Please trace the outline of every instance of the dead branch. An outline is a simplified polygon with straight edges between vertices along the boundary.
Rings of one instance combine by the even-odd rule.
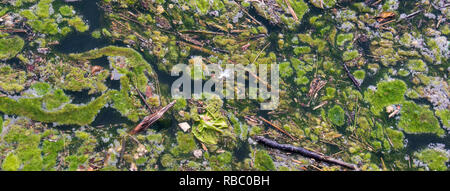
[[[359,83],[350,72],[346,64],[344,62],[343,65],[348,77],[349,77],[356,88],[360,91],[362,91],[360,87],[360,84]]]
[[[259,115],[259,119],[260,119],[265,122],[269,124],[270,125],[283,133],[291,138],[291,139],[296,140],[295,138],[285,131],[276,125],[272,123],[264,118],[260,116]]]
[[[301,147],[296,147],[292,145],[286,144],[280,144],[274,141],[261,136],[257,136],[253,138],[258,142],[272,148],[276,149],[300,154],[305,157],[312,158],[316,160],[338,165],[344,167],[354,170],[359,170],[357,166],[356,165],[344,162],[331,157],[320,154],[306,149]]]
[[[173,107],[176,102],[176,100],[175,100],[170,103],[156,112],[150,115],[145,117],[130,133],[132,135],[133,135],[143,130],[144,130],[150,126],[163,116],[164,113],[168,111],[171,107]]]

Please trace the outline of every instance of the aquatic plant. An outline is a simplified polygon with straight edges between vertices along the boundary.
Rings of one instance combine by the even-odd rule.
[[[25,43],[23,39],[18,36],[12,36],[10,37],[6,37],[0,38],[0,60],[4,60],[12,58],[16,56],[23,48]]]
[[[4,66],[0,66],[0,89],[6,92],[12,93],[16,93],[20,92],[25,89],[24,84],[26,80],[26,72],[24,71],[16,70],[12,68],[8,65],[2,65]]]
[[[338,105],[334,105],[328,112],[328,117],[330,121],[334,124],[338,126],[340,126],[344,125],[345,121],[345,113],[343,109]]]
[[[21,163],[19,158],[15,155],[13,153],[9,153],[3,161],[2,164],[2,169],[6,171],[17,171],[20,167],[20,163]]]
[[[197,148],[194,138],[195,137],[191,134],[190,133],[186,134],[180,131],[178,131],[177,134],[177,141],[178,145],[172,148],[170,151],[173,155],[178,157],[178,156],[182,155],[191,154],[193,150]]]
[[[437,115],[440,119],[445,129],[446,128],[450,128],[450,111],[445,109],[443,110],[439,110],[435,111],[436,117]]]
[[[52,38],[56,40],[72,31],[67,25],[71,26],[80,32],[86,31],[89,27],[81,18],[75,11],[72,6],[65,5],[61,5],[58,1],[50,0],[41,0],[37,1],[29,1],[26,3],[19,3],[18,5],[16,0],[16,7],[21,7],[20,15],[28,19],[24,22],[30,26],[35,31],[45,34],[52,35],[51,39]]]
[[[67,104],[59,110],[53,111],[45,111],[42,107],[43,102],[42,98],[21,98],[17,100],[12,99],[7,97],[0,97],[0,111],[1,111],[7,114],[25,116],[37,121],[46,122],[55,122],[59,124],[70,124],[85,125],[91,123],[95,118],[100,109],[109,101],[111,92],[109,92],[103,95],[102,95],[93,101],[85,105],[81,105]]]
[[[364,94],[364,99],[368,101],[371,105],[371,110],[374,114],[379,115],[380,113],[384,108],[385,107],[389,105],[402,103],[404,100],[404,95],[407,89],[407,87],[405,83],[401,80],[394,80],[390,81],[383,81],[378,83],[376,91],[371,90],[367,90]]]
[[[443,171],[447,170],[446,162],[450,161],[449,160],[449,154],[445,151],[441,149],[437,148],[427,148],[413,154],[416,157],[426,165],[430,170],[437,171]]]
[[[400,120],[397,126],[402,129],[407,133],[411,133],[415,134],[420,133],[433,133],[441,136],[445,134],[445,132],[440,126],[438,121],[431,110],[427,106],[417,105],[415,102],[407,101],[403,103],[401,115]]]
[[[271,157],[266,151],[262,150],[257,150],[254,157],[255,164],[255,168],[256,168],[259,170],[268,171],[272,170],[276,170],[275,166]]]
[[[194,123],[192,130],[193,135],[200,141],[205,143],[214,145],[218,143],[220,137],[230,137],[234,138],[231,130],[228,125],[226,118],[221,114],[220,109],[222,107],[223,101],[219,99],[215,98],[207,100],[206,105],[207,103],[206,109],[207,113],[199,115],[199,119]]]

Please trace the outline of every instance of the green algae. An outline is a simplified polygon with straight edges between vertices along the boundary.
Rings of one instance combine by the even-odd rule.
[[[17,171],[20,167],[21,162],[20,161],[19,157],[18,157],[12,153],[9,153],[6,157],[2,163],[2,169],[6,171]]]
[[[401,80],[393,80],[391,81],[383,81],[378,83],[376,91],[369,90],[364,93],[364,97],[370,104],[371,102],[371,110],[375,115],[379,115],[382,110],[387,106],[394,104],[398,104],[403,102],[404,100],[404,95],[407,89],[406,83]]]
[[[364,70],[355,70],[357,71],[353,72],[354,77],[359,80],[364,80],[366,75],[366,74]]]
[[[35,133],[30,129],[22,128],[22,125],[14,124],[10,126],[8,134],[4,138],[5,142],[9,144],[15,144],[16,146],[15,152],[17,156],[18,160],[15,158],[15,162],[20,164],[20,169],[26,171],[38,171],[42,170],[43,164],[41,153],[41,149],[39,147],[40,139],[40,135]]]
[[[95,117],[100,109],[109,101],[110,91],[91,102],[86,105],[81,105],[67,104],[59,110],[53,111],[45,111],[42,107],[42,98],[20,98],[16,100],[6,97],[0,97],[0,111],[1,111],[7,114],[25,116],[37,121],[46,122],[55,122],[59,124],[76,124],[82,126],[90,123],[94,121]]]
[[[441,136],[445,134],[445,132],[440,126],[438,121],[431,110],[427,106],[417,105],[415,102],[407,101],[403,103],[401,115],[398,127],[402,129],[407,133],[415,134],[420,133],[432,133]]]
[[[350,61],[358,57],[359,57],[359,55],[358,51],[354,50],[350,50],[352,51],[345,51],[343,54],[342,60],[345,61]]]
[[[229,127],[225,117],[221,114],[220,109],[222,107],[223,101],[216,98],[207,100],[207,114],[199,115],[199,119],[194,123],[192,131],[193,135],[200,141],[205,143],[214,145],[218,143],[220,137],[234,137],[230,128]]]
[[[22,8],[20,14],[27,19],[26,22],[33,29],[41,33],[51,35],[53,36],[50,38],[58,39],[62,36],[66,35],[73,30],[71,30],[70,26],[76,29],[77,31],[82,32],[86,31],[89,27],[76,13],[72,6],[62,5],[58,2],[53,0],[42,0],[38,1],[33,1],[23,4],[16,4],[16,6]],[[32,4],[36,2],[38,4]]]
[[[254,157],[255,162],[255,166],[258,170],[267,171],[276,170],[274,163],[271,157],[266,151],[262,150],[257,150]]]
[[[425,72],[427,69],[427,65],[422,60],[412,59],[410,60],[408,60],[408,68],[413,71],[420,72]]]
[[[174,166],[176,161],[175,160],[170,154],[164,154],[161,158],[161,162],[162,166],[166,168],[170,168]]]
[[[391,143],[390,143],[394,150],[399,150],[404,148],[404,134],[400,131],[395,130],[390,128],[386,128],[386,129],[385,133],[389,140],[388,141],[390,140]]]
[[[111,99],[113,100],[113,107],[122,113],[122,115],[127,117],[133,121],[137,121],[139,117],[145,115],[136,105],[142,105],[138,98],[131,97],[129,92],[136,87],[144,93],[150,80],[146,76],[145,72],[152,74],[153,71],[151,67],[139,53],[132,49],[113,46],[109,46],[100,49],[96,49],[78,54],[72,54],[69,56],[77,60],[88,60],[100,58],[108,55],[111,64],[113,68],[123,75],[120,79],[121,87],[121,91],[112,91]]]
[[[450,111],[445,109],[441,110],[437,110],[435,111],[436,117],[437,115],[440,119],[444,127],[445,128],[449,128],[450,126]]]
[[[12,68],[8,65],[2,65],[4,66],[0,66],[0,90],[11,93],[17,93],[22,91],[25,89],[24,84],[26,80],[26,72],[24,71],[19,71]]]
[[[352,41],[354,37],[353,38],[353,33],[349,33],[345,34],[338,34],[336,38],[336,44],[339,46],[343,46],[344,44],[344,43],[348,42],[352,42]]]
[[[177,141],[178,145],[172,148],[170,151],[174,156],[179,157],[180,155],[184,155],[192,153],[193,150],[197,148],[193,135],[189,133],[190,134],[185,134],[179,131],[178,133],[177,131]]]
[[[17,36],[12,36],[10,37],[6,37],[0,38],[0,60],[6,60],[15,57],[23,48],[25,44],[24,40],[21,37]]]
[[[449,156],[447,152],[440,149],[435,149],[427,148],[414,154],[420,161],[424,162],[429,169],[433,171],[444,171],[448,169],[445,163],[449,161]]]
[[[69,17],[74,15],[74,12],[73,7],[66,5],[65,6],[61,6],[59,9],[60,14],[64,16]]]
[[[345,113],[343,109],[338,105],[334,105],[328,112],[328,117],[330,121],[334,124],[338,126],[340,126],[344,125],[345,121]]]

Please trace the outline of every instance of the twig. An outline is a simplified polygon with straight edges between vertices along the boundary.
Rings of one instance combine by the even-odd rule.
[[[350,72],[346,64],[344,62],[343,65],[348,77],[349,77],[356,88],[360,91],[362,91],[360,87],[360,84],[359,83]]]
[[[269,121],[262,117],[260,115],[259,118],[273,127],[277,129],[283,133],[291,138],[291,139],[296,140],[295,138],[285,131],[279,127]]]
[[[137,125],[130,133],[132,135],[133,135],[143,130],[144,130],[154,123],[163,116],[164,113],[168,111],[171,107],[173,107],[176,102],[176,100],[175,100],[170,103],[156,112],[150,115],[145,117],[142,121],[142,122]]]
[[[154,112],[151,106],[149,106],[146,100],[143,96],[139,89],[138,89],[136,85],[133,84],[135,89],[136,90],[138,94],[141,99],[142,103],[143,101],[144,103],[148,109],[149,109],[151,113],[155,113]]]
[[[243,8],[238,4],[240,3],[237,3],[237,4],[244,13],[251,18],[251,20],[255,22],[257,24],[261,26],[263,24],[257,20],[252,16]]]
[[[212,51],[202,47],[187,43],[180,41],[176,41],[179,43],[181,44],[179,45],[185,45],[197,50],[211,55],[216,56],[220,58],[223,58],[223,56]]]
[[[280,144],[274,141],[261,136],[257,136],[253,138],[258,142],[263,144],[269,147],[281,150],[300,154],[305,157],[312,158],[316,160],[338,165],[354,170],[359,170],[357,166],[356,165],[344,162],[328,156],[322,155],[312,151],[307,150],[304,148],[300,147],[296,147],[292,145],[286,144]]]
[[[290,13],[293,17],[296,22],[299,22],[299,20],[295,12],[290,4],[291,3],[287,0],[284,0],[284,1],[286,4]]]

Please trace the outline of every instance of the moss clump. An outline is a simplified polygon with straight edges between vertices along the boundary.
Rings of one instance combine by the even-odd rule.
[[[20,12],[20,15],[28,19],[29,20],[34,20],[39,18],[32,12],[34,11],[28,10],[24,10]]]
[[[366,100],[371,104],[371,108],[372,112],[376,115],[379,115],[382,110],[387,106],[394,104],[399,104],[403,102],[404,100],[404,95],[407,89],[407,87],[405,83],[401,80],[394,80],[390,81],[386,81],[380,82],[377,85],[377,89],[376,91],[370,90],[366,91],[364,95]]]
[[[1,111],[7,114],[25,116],[34,120],[44,122],[56,122],[60,124],[70,124],[85,125],[91,123],[94,119],[98,112],[109,101],[110,91],[91,102],[86,105],[81,105],[67,104],[62,108],[60,110],[48,112],[42,109],[42,105],[43,103],[42,98],[23,98],[16,100],[6,97],[0,97],[0,111]]]
[[[292,76],[294,72],[291,66],[290,67],[290,62],[283,62],[279,64],[279,68],[280,74],[281,77],[286,78]]]
[[[190,134],[184,134],[184,133],[179,131],[178,133],[177,131],[177,141],[178,145],[171,149],[171,153],[175,156],[178,156],[184,154],[184,155],[187,154],[191,153],[193,150],[197,148],[193,135],[189,133]]]
[[[23,39],[17,36],[13,36],[11,37],[5,37],[0,39],[0,60],[4,60],[12,58],[16,56],[23,48],[25,43]]]
[[[79,17],[78,16],[68,20],[68,24],[71,26],[72,26],[79,32],[84,32],[88,30],[89,28],[89,26],[85,24],[83,20]]]
[[[175,160],[172,156],[173,155],[168,154],[164,154],[161,158],[161,162],[162,166],[166,168],[170,168],[173,167],[176,161]]]
[[[297,55],[310,53],[311,52],[311,48],[308,46],[301,46],[299,47],[295,47],[294,49],[294,53]]]
[[[342,46],[345,44],[343,43],[350,42],[354,39],[352,38],[354,38],[353,33],[348,33],[346,34],[338,34],[336,38],[336,43],[338,46]]]
[[[24,85],[27,79],[26,76],[26,72],[24,71],[19,71],[12,68],[8,65],[4,65],[6,66],[0,66],[0,88],[9,93],[16,93],[20,92],[24,89]]]
[[[404,142],[403,144],[404,138],[404,134],[400,131],[395,130],[390,128],[386,128],[385,135],[389,138],[392,143],[393,150],[399,150],[403,148],[404,146]]]
[[[72,6],[65,5],[61,5],[60,1],[48,0],[39,0],[41,1],[26,0],[27,2],[23,8],[29,8],[27,9],[23,9],[20,13],[23,17],[27,18],[26,23],[35,31],[41,33],[50,35],[50,38],[56,40],[61,37],[66,35],[73,30],[69,27],[72,26],[81,32],[85,32],[88,28],[87,24],[82,21],[80,17],[75,15],[75,12]],[[29,4],[36,2],[38,4]]]
[[[417,99],[421,96],[414,90],[411,89],[406,92],[406,96],[411,99]]]
[[[268,153],[266,151],[262,150],[258,150],[255,154],[255,160],[254,158],[255,164],[255,168],[257,168],[259,170],[265,171],[276,170],[275,166],[272,159]]]
[[[187,104],[187,103],[186,99],[180,98],[179,100],[178,98],[173,108],[173,109],[177,111],[181,110],[184,110],[186,108]]]
[[[317,48],[317,51],[320,53],[322,53],[326,51],[327,49],[327,41],[324,40],[319,38],[312,38],[310,34],[299,34],[298,36],[300,41],[308,44],[313,47]]]
[[[365,76],[365,71],[363,70],[358,70],[354,72],[353,73],[354,77],[359,80],[364,80]]]
[[[63,91],[60,89],[56,89],[58,90],[55,90],[51,93],[43,97],[43,103],[46,109],[49,110],[53,110],[60,107],[62,105],[69,102],[70,101],[69,97],[65,95]]]
[[[334,124],[338,126],[340,126],[344,125],[345,121],[345,113],[343,109],[338,105],[334,105],[328,112],[328,119]]]
[[[342,56],[343,61],[349,61],[354,59],[358,57],[359,55],[358,51],[356,50],[353,50],[349,51],[345,51],[343,54],[343,58]]]
[[[13,145],[15,149],[14,152],[17,157],[21,167],[20,168],[21,170],[30,171],[37,171],[42,170],[43,163],[41,154],[41,150],[39,147],[41,137],[40,134],[36,134],[32,129],[25,128],[24,124],[20,123],[10,124],[10,128],[8,134],[4,138],[5,142],[9,145]]]
[[[418,72],[425,72],[427,69],[427,65],[422,60],[418,59],[412,59],[408,60],[408,68],[411,70]]]
[[[60,14],[64,16],[69,17],[74,15],[74,12],[73,7],[66,5],[62,6],[59,9]]]
[[[440,149],[434,149],[428,148],[414,154],[419,160],[426,164],[429,169],[433,171],[443,171],[447,170],[446,162],[450,160],[449,159],[448,153]]]
[[[404,102],[401,112],[401,117],[399,122],[398,127],[403,129],[406,133],[410,133],[414,134],[419,133],[432,133],[436,134],[440,136],[445,134],[444,130],[440,128],[439,123],[435,116],[434,116],[432,111],[426,106],[421,106],[411,101],[406,101],[408,102]]]
[[[438,116],[441,120],[442,124],[443,124],[444,128],[450,128],[450,111],[445,109],[441,110],[437,110],[435,113],[437,117]]]
[[[35,10],[36,15],[37,15],[42,18],[46,18],[50,17],[50,9],[52,8],[52,4],[53,0],[40,0]]]
[[[336,89],[331,87],[327,87],[326,90],[326,95],[322,97],[324,98],[321,99],[325,100],[329,100],[334,98],[336,93]]]
[[[58,139],[60,140],[54,141],[44,140],[42,144],[43,162],[43,169],[46,170],[54,170],[55,168],[58,156],[58,153],[64,149],[64,139]]]
[[[94,30],[96,31],[93,31],[91,35],[92,37],[97,39],[101,38],[102,33],[98,30]]]
[[[50,84],[41,82],[39,82],[34,84],[29,88],[35,91],[38,96],[42,96],[47,94],[51,89],[51,88]]]
[[[2,163],[2,170],[7,171],[17,171],[20,167],[21,162],[20,161],[19,157],[18,157],[12,153],[9,153]]]

